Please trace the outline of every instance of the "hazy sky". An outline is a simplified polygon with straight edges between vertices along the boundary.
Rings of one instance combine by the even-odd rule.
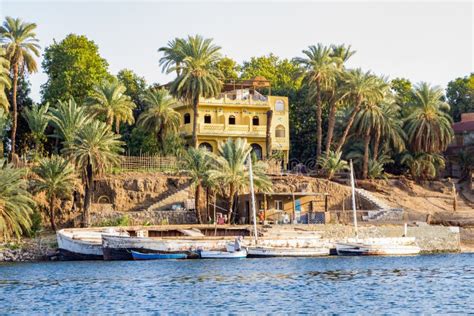
[[[213,38],[218,45],[222,46],[224,54],[241,62],[252,57],[272,52],[279,56],[290,58],[301,54],[301,50],[310,45],[320,42],[325,44],[342,43],[350,44],[357,52],[349,63],[349,67],[361,67],[391,77],[405,77],[415,82],[424,81],[445,87],[448,81],[473,71],[473,2],[369,2],[250,2],[236,1],[214,2],[106,1],[46,2],[42,1],[0,0],[0,14],[21,18],[38,24],[37,35],[43,48],[51,44],[53,39],[60,40],[70,33],[84,34],[99,46],[100,53],[109,63],[110,72],[116,74],[121,68],[128,68],[145,77],[149,83],[156,82],[162,83],[170,79],[158,67],[159,55],[156,50],[174,37],[197,33]],[[40,101],[40,85],[48,79],[42,72],[31,76],[33,99]]]

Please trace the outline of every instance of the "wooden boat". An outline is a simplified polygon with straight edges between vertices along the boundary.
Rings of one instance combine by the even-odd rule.
[[[61,260],[103,260],[102,235],[106,234],[112,236],[128,236],[128,232],[112,228],[98,228],[96,229],[63,229],[58,231],[56,235],[58,244],[58,252],[59,250]]]
[[[134,260],[147,260],[168,259],[185,259],[187,258],[187,254],[183,253],[145,253],[134,251],[132,249],[131,253]]]
[[[198,250],[198,253],[202,259],[239,259],[246,258],[247,256],[247,250],[243,249],[242,250],[230,252],[228,251],[214,251]]]
[[[325,256],[329,255],[329,248],[297,248],[275,247],[255,246],[247,247],[248,257],[308,257]]]
[[[337,254],[343,256],[373,256],[377,255],[388,256],[416,255],[420,253],[421,249],[414,245],[407,245],[387,244],[389,243],[378,245],[368,244],[361,242],[356,243],[337,243],[336,248]]]

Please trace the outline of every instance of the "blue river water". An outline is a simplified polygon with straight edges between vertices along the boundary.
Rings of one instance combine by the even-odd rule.
[[[117,262],[92,261],[86,262],[55,262],[0,264],[0,314],[56,314],[171,313],[189,314],[228,313],[364,313],[465,313],[474,311],[474,254],[456,254],[452,255],[429,255],[413,257],[348,257],[308,258],[221,260],[191,260],[175,261],[171,260],[138,262],[129,261]]]

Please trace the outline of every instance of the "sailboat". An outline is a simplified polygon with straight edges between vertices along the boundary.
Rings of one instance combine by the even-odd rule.
[[[350,162],[350,167],[351,175],[350,173],[352,196],[353,220],[354,224],[355,238],[351,239],[346,242],[340,242],[336,243],[336,250],[338,255],[345,256],[363,256],[386,255],[415,255],[420,253],[421,249],[415,245],[415,238],[406,237],[394,238],[374,238],[358,239],[358,231],[356,211],[355,192],[355,183],[352,159]]]

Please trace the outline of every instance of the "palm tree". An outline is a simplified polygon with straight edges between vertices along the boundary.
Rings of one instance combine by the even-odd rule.
[[[355,51],[351,50],[351,46],[339,45],[331,45],[331,52],[330,54],[336,64],[338,72],[336,72],[335,81],[332,81],[330,87],[325,92],[325,97],[328,101],[329,108],[328,123],[327,133],[325,151],[327,156],[331,153],[331,149],[336,121],[336,117],[338,108],[343,105],[346,95],[343,88],[343,81],[345,69],[344,64],[346,62],[355,54]]]
[[[385,98],[381,105],[381,110],[382,112],[384,125],[380,129],[376,129],[373,151],[373,159],[377,160],[379,152],[380,142],[382,136],[389,142],[385,142],[390,144],[395,151],[399,153],[405,150],[405,143],[406,135],[403,129],[402,125],[402,121],[400,118],[400,108],[394,100],[392,95],[388,94]]]
[[[329,88],[335,81],[336,75],[338,71],[336,59],[331,56],[331,49],[321,44],[309,46],[307,50],[303,50],[303,54],[307,57],[298,57],[293,60],[303,66],[305,71],[303,81],[310,89],[310,96],[315,98],[316,102],[317,141],[317,157],[321,156],[322,148],[322,106],[323,91]]]
[[[162,71],[166,71],[171,68],[175,66],[176,75],[179,76],[180,74],[180,67],[185,57],[184,53],[182,49],[185,43],[184,39],[176,38],[168,42],[167,46],[162,47],[158,49],[158,52],[163,52],[164,56],[160,58],[159,63],[162,67]]]
[[[218,151],[219,155],[214,157],[213,165],[209,173],[210,180],[218,184],[222,193],[228,202],[228,222],[231,223],[235,196],[241,191],[248,188],[249,184],[249,174],[246,165],[246,161],[252,150],[245,140],[239,138],[235,140],[228,139],[226,143],[220,144]],[[267,166],[263,161],[256,161],[253,164],[253,170],[254,184],[255,188],[264,191],[270,191],[272,186],[271,181],[265,173]]]
[[[5,55],[5,49],[1,47],[0,48],[0,107],[4,109],[6,113],[7,111],[8,113],[9,106],[9,102],[6,94],[6,90],[11,88],[10,71],[10,64],[8,60]]]
[[[142,127],[146,131],[155,134],[159,144],[163,151],[164,147],[164,140],[167,135],[177,133],[180,125],[180,114],[172,108],[178,104],[178,101],[171,96],[166,89],[151,89],[145,93],[143,100],[147,107],[145,111],[140,115],[137,121],[137,125]]]
[[[59,156],[53,156],[50,158],[44,158],[40,161],[38,166],[33,169],[38,178],[34,180],[34,187],[36,192],[45,192],[47,198],[49,203],[49,211],[51,228],[56,232],[55,215],[55,204],[57,198],[67,198],[71,196],[76,184],[77,179],[73,165],[63,158]]]
[[[412,106],[415,110],[406,118],[405,127],[409,144],[413,152],[438,153],[444,151],[452,140],[454,133],[452,127],[452,120],[448,113],[449,105],[443,101],[443,91],[438,87],[431,87],[426,83],[422,82],[415,87]]]
[[[3,239],[6,240],[13,236],[19,238],[21,234],[28,231],[31,226],[31,222],[30,215],[32,214],[35,203],[31,195],[28,191],[28,183],[26,179],[26,169],[18,168],[14,168],[12,164],[6,163],[5,159],[0,159],[0,231],[3,235]]]
[[[70,98],[67,102],[59,101],[56,106],[49,109],[51,121],[51,125],[55,128],[55,132],[54,137],[61,139],[66,143],[72,143],[77,132],[81,130],[83,126],[91,122],[93,116],[88,112],[88,108],[77,104],[73,98]]]
[[[208,188],[210,183],[209,174],[209,170],[211,169],[213,158],[212,159],[211,154],[204,149],[196,149],[191,147],[187,151],[183,157],[182,167],[186,175],[190,177],[192,182],[195,187],[195,206],[196,216],[199,223],[203,223],[202,222],[201,202],[200,204],[202,189],[204,188]]]
[[[408,152],[401,158],[401,163],[405,164],[409,169],[409,171],[413,178],[418,181],[421,180],[431,179],[435,178],[438,174],[440,170],[445,168],[445,161],[442,155],[435,153],[427,153],[423,152],[415,153]]]
[[[335,173],[336,173],[343,170],[348,170],[349,166],[347,162],[347,161],[341,159],[342,152],[335,152],[331,151],[324,156],[320,156],[318,159],[318,163],[325,172],[328,180],[331,180]]]
[[[44,132],[49,123],[50,119],[48,112],[49,106],[48,103],[43,106],[34,105],[30,108],[25,108],[22,113],[22,115],[26,121],[31,132],[35,145],[36,154],[37,153],[42,150],[42,143],[46,138]]]
[[[11,153],[15,155],[17,120],[18,115],[17,110],[17,91],[18,77],[21,72],[26,71],[29,73],[37,72],[38,67],[34,57],[40,57],[40,47],[34,31],[37,26],[35,23],[27,23],[18,18],[6,17],[4,22],[0,29],[0,40],[6,51],[6,56],[10,63],[11,71],[13,74],[13,101],[11,140]]]
[[[354,69],[356,70],[351,70],[346,73],[346,77],[344,81],[345,85],[344,86],[345,92],[353,104],[351,113],[347,121],[347,125],[339,142],[336,151],[340,151],[345,143],[350,130],[357,114],[360,110],[362,104],[367,102],[376,103],[380,101],[383,97],[383,90],[380,85],[380,80],[375,76],[369,72],[364,72],[360,69]]]
[[[120,132],[120,123],[125,122],[131,125],[134,121],[133,110],[136,106],[129,96],[125,95],[126,87],[116,79],[109,81],[105,80],[100,84],[94,87],[92,92],[86,101],[86,104],[90,106],[91,113],[98,115],[104,115],[108,126],[111,128],[115,121],[115,130],[117,134]]]
[[[8,113],[8,111],[0,107],[0,158],[4,158],[4,139],[7,133],[7,127],[10,121]]]
[[[89,226],[89,211],[91,203],[93,185],[95,176],[101,175],[106,171],[120,163],[120,158],[119,153],[123,152],[123,142],[119,140],[120,136],[111,132],[109,127],[104,123],[96,120],[85,125],[77,133],[72,141],[67,142],[63,152],[74,161],[76,167],[80,168],[82,179],[85,189],[83,222],[85,226]]]
[[[216,96],[220,93],[222,86],[222,82],[220,79],[222,75],[216,64],[221,57],[219,52],[221,48],[213,44],[211,39],[205,39],[199,35],[194,36],[188,36],[188,38],[183,44],[181,49],[185,57],[179,66],[170,67],[167,72],[177,71],[180,70],[180,74],[176,78],[171,84],[170,89],[170,93],[177,98],[183,100],[189,104],[192,104],[194,113],[192,142],[194,147],[197,147],[197,136],[198,106],[200,97],[208,98]]]

